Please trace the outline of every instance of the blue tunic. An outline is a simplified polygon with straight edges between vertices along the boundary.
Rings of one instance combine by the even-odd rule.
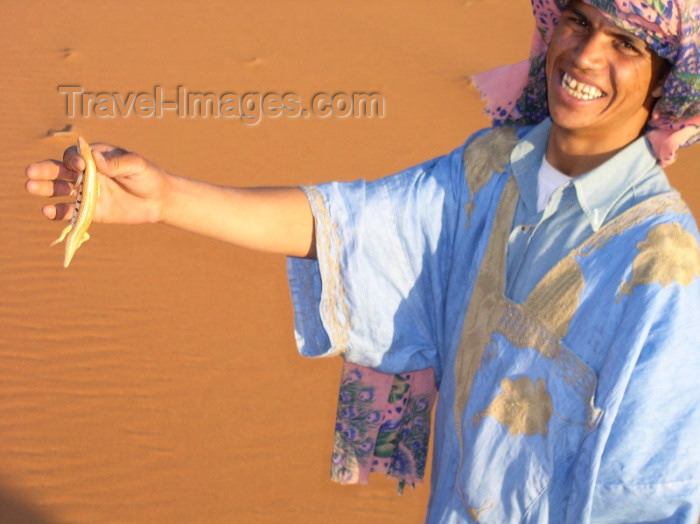
[[[697,228],[687,208],[672,190],[642,137],[607,162],[556,191],[544,212],[536,212],[537,174],[546,146],[550,121],[534,127],[479,132],[452,153],[378,181],[327,184],[306,189],[316,220],[318,260],[288,260],[298,345],[303,356],[321,356],[342,353],[348,361],[390,374],[433,367],[440,390],[435,422],[432,488],[427,522],[525,522],[648,521],[696,522],[700,495],[700,390],[695,385],[700,365],[698,309],[700,305],[700,254]]]

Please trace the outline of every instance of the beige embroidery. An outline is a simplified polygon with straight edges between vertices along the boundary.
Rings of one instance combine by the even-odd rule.
[[[571,252],[569,256],[587,256],[606,245],[610,239],[654,216],[659,216],[665,213],[672,213],[689,214],[690,210],[677,193],[666,193],[648,199],[638,204],[619,215],[606,224],[577,248]]]
[[[505,307],[496,329],[507,338],[510,343],[519,348],[533,348],[543,356],[549,359],[557,358],[560,354],[561,350],[558,340],[554,339],[545,325],[537,320],[533,315],[528,315],[522,306],[509,301]]]
[[[323,275],[323,284],[327,289],[325,295],[326,301],[322,308],[330,312],[325,319],[331,342],[337,349],[327,356],[331,356],[341,354],[346,351],[349,340],[350,323],[345,291],[339,276],[341,274],[340,257],[337,251],[339,244],[338,235],[325,204],[322,194],[315,187],[307,187],[307,191],[311,202],[316,213],[315,224],[319,231],[317,235],[317,250],[321,255],[332,267],[329,275]]]
[[[544,323],[526,307],[511,302],[507,302],[502,316],[495,330],[506,337],[512,345],[519,348],[537,350],[543,357],[553,360],[554,367],[556,374],[572,387],[573,392],[585,402],[589,403],[594,396],[597,380],[595,373],[559,341],[552,334]],[[588,424],[593,423],[596,419],[597,412],[589,411]]]
[[[465,210],[469,217],[473,210],[473,195],[483,187],[495,172],[503,172],[509,161],[511,152],[518,140],[514,127],[503,126],[495,129],[474,139],[465,149],[463,161],[471,198]]]
[[[513,380],[505,378],[501,382],[502,392],[497,395],[482,415],[489,415],[507,427],[511,436],[517,436],[521,434],[532,435],[539,432],[543,437],[547,435],[548,422],[553,412],[552,400],[546,389],[546,382],[539,377],[535,383],[525,375]]]
[[[579,305],[579,297],[584,288],[584,279],[579,265],[573,257],[566,257],[558,266],[556,271],[550,271],[538,284],[525,301],[525,307],[540,318],[541,322],[559,339],[564,338],[568,330],[569,324]]]
[[[645,285],[657,282],[665,287],[675,281],[682,286],[687,286],[696,276],[700,276],[700,249],[694,236],[685,230],[677,223],[663,223],[650,230],[645,240],[637,244],[638,253],[633,261],[633,273],[630,281],[622,283],[618,296],[631,294],[634,287],[640,285]]]
[[[559,338],[563,338],[568,330],[568,325],[579,304],[579,296],[584,286],[584,279],[575,257],[587,256],[604,247],[610,239],[654,216],[668,212],[689,213],[687,206],[676,193],[667,193],[646,200],[636,205],[610,221],[555,265],[536,286],[525,301],[526,306],[540,316],[549,329]]]
[[[460,341],[455,360],[455,391],[454,412],[458,437],[461,443],[461,416],[468,400],[473,380],[482,359],[484,349],[489,341],[503,311],[505,300],[502,293],[505,270],[505,242],[491,240],[488,244],[482,260],[466,316]],[[518,194],[515,178],[510,177],[503,191],[490,237],[502,240],[504,233],[510,228]]]
[[[467,512],[470,518],[476,522],[479,522],[482,514],[486,511],[492,508],[494,504],[492,500],[488,500],[478,508],[474,507],[468,507]]]

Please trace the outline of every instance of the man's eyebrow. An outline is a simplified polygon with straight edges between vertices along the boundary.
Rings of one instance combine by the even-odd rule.
[[[642,39],[621,29],[614,26],[609,26],[603,29],[605,33],[625,42],[632,45],[637,48],[641,51],[651,51],[649,45]]]
[[[643,49],[647,49],[647,44],[642,40],[634,35],[630,35],[624,32],[612,31],[612,33],[619,38],[627,42]]]
[[[649,48],[647,43],[643,40],[612,24],[608,24],[603,28],[603,32],[621,39],[628,43],[633,45],[643,50],[648,50]],[[573,2],[565,7],[564,12],[568,11],[579,17],[590,24],[592,20],[576,6],[571,5]]]
[[[568,3],[570,4],[565,7],[564,12],[568,11],[590,22],[589,18],[575,6],[572,5],[572,3]]]

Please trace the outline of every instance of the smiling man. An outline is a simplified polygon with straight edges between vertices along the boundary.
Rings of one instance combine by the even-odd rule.
[[[645,42],[613,24],[599,9],[575,0],[568,5],[554,30],[546,61],[548,108],[553,123],[546,154],[550,163],[569,175],[574,176],[587,172],[640,136],[649,118],[654,102],[662,95],[664,76],[668,69],[666,61],[655,54]],[[586,163],[584,156],[593,157]]]
[[[695,313],[700,304],[700,254],[696,224],[687,207],[671,189],[661,166],[672,162],[677,145],[690,145],[700,138],[697,5],[682,2],[574,1],[533,1],[537,29],[530,61],[477,76],[476,83],[487,99],[487,109],[499,127],[479,133],[452,154],[376,183],[326,186],[309,190],[319,239],[327,239],[317,263],[290,262],[300,347],[309,355],[326,354],[326,347],[344,352],[346,360],[338,412],[333,476],[342,482],[364,481],[370,471],[384,471],[409,484],[420,477],[425,465],[425,411],[411,408],[435,397],[425,384],[434,378],[439,387],[429,522],[697,522],[700,500],[700,448],[694,443],[700,430],[699,393],[695,380],[700,367],[700,326]],[[393,392],[347,414],[349,391],[359,388]],[[360,425],[356,413],[384,412],[383,423]],[[312,288],[304,271],[312,271],[328,290]],[[363,439],[376,439],[375,454],[362,452]],[[401,391],[402,417],[396,417],[396,390]],[[320,320],[309,313],[314,304],[321,309]],[[326,331],[329,340],[319,342],[316,333]],[[362,436],[345,429],[363,427]]]
[[[111,223],[161,222],[245,246],[291,255],[288,262],[299,351],[305,356],[344,355],[344,360],[331,476],[341,482],[364,482],[371,471],[383,471],[405,483],[420,479],[425,471],[431,407],[437,392],[429,522],[697,522],[700,503],[700,388],[696,387],[700,366],[700,255],[697,226],[688,208],[670,187],[661,166],[672,162],[677,148],[700,139],[698,8],[696,0],[572,0],[533,0],[537,28],[529,61],[477,77],[495,126],[475,134],[452,153],[380,180],[282,189],[223,188],[173,176],[139,156],[105,144],[92,145],[102,187],[94,218]],[[27,191],[42,196],[69,195],[84,164],[72,147],[61,161],[40,162],[27,167]],[[62,204],[44,207],[47,218],[69,219],[71,206]]]

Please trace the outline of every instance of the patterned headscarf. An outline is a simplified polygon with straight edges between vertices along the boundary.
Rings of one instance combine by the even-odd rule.
[[[663,93],[655,105],[645,131],[661,166],[674,162],[677,148],[688,146],[700,140],[700,2],[693,0],[581,0],[601,11],[611,23],[645,41],[653,52],[672,63],[672,67],[663,85]],[[548,116],[546,93],[545,66],[546,52],[554,28],[568,0],[532,0],[536,26],[529,60],[495,69],[474,77],[475,84],[487,101],[486,111],[496,125],[508,124],[529,125],[538,123]]]

